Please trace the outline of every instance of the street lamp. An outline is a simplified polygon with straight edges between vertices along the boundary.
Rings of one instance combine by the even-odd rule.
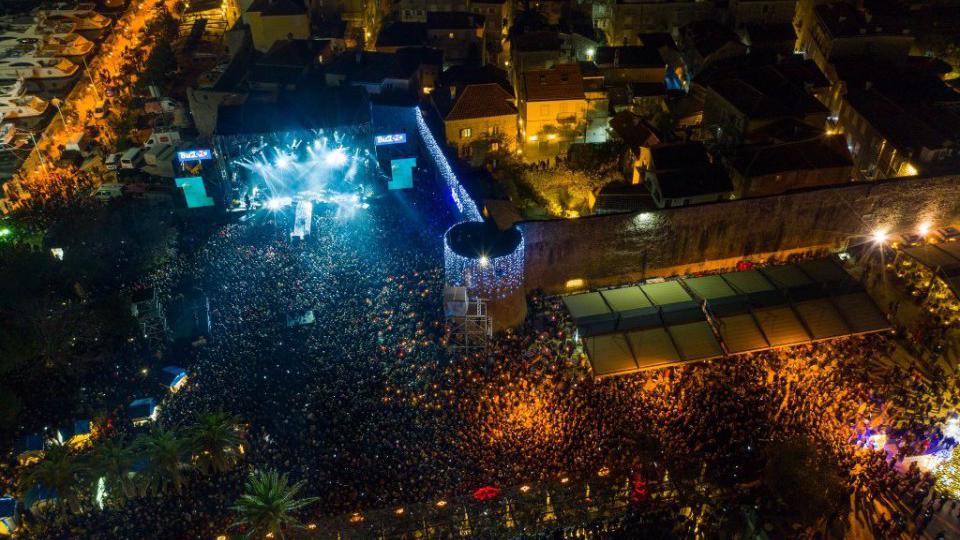
[[[52,98],[50,101],[57,109],[60,117],[63,123],[64,128],[68,127],[67,126],[67,121],[66,121],[61,108],[61,100],[58,98]]]
[[[85,69],[87,76],[90,80],[91,86],[93,87],[98,104],[102,104],[104,102],[101,98],[97,87],[94,81],[93,75],[90,70],[87,64],[85,56],[81,56]]]
[[[45,177],[49,180],[49,173],[47,169],[45,161],[42,155],[42,152],[35,137],[31,131],[30,135],[39,159],[41,164],[41,167],[44,173]]]

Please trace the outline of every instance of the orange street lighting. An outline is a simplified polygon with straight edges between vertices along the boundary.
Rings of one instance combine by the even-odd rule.
[[[874,242],[878,244],[883,244],[888,240],[889,236],[887,231],[882,229],[877,229],[872,232],[871,236]]]

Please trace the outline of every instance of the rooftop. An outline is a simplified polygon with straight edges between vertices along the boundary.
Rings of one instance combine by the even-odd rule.
[[[712,165],[697,169],[657,172],[657,183],[664,198],[674,199],[704,195],[733,192],[733,185],[725,170],[721,166]]]
[[[304,4],[298,0],[254,0],[246,12],[258,12],[262,15],[267,16],[277,16],[306,14],[307,10]]]
[[[562,48],[563,41],[558,31],[544,31],[527,32],[520,34],[516,37],[511,45],[511,51],[522,52],[553,51],[558,51]]]
[[[523,74],[523,82],[524,98],[528,101],[574,100],[585,99],[582,76],[578,64],[561,64],[549,69],[528,71]]]
[[[426,25],[429,29],[436,30],[449,30],[464,29],[471,30],[483,27],[485,19],[482,15],[466,12],[455,11],[451,12],[446,12],[428,11]]]
[[[377,47],[399,47],[420,46],[427,43],[427,24],[416,22],[394,22],[394,23],[384,26],[377,35],[376,44]]]
[[[816,137],[800,141],[759,145],[747,145],[741,148],[738,156],[731,163],[732,167],[745,177],[752,177],[801,170],[813,170],[846,167],[852,166],[852,160],[842,135]]]
[[[331,40],[288,39],[276,41],[267,52],[253,63],[248,72],[248,79],[257,82],[272,82],[290,84],[297,82],[307,69],[320,64],[320,55],[330,47]]]
[[[929,123],[922,120],[920,116],[911,112],[874,89],[866,90],[849,90],[846,96],[847,103],[875,129],[887,139],[895,147],[899,149],[941,148],[949,140],[956,140],[956,133],[949,136]]]
[[[795,29],[791,23],[782,23],[780,24],[749,24],[744,27],[744,32],[749,45],[753,48],[771,48],[779,50],[787,49],[792,52],[797,38]]]
[[[653,127],[648,124],[643,118],[629,111],[622,111],[609,120],[609,125],[616,135],[620,137],[636,154],[641,147],[648,147],[658,144],[662,142],[659,136]]]
[[[662,68],[667,65],[657,47],[649,46],[624,46],[620,47],[600,47],[596,52],[594,61],[596,65],[602,68],[616,67],[625,68]]]
[[[698,142],[680,142],[656,145],[650,148],[652,169],[657,171],[678,170],[687,170],[710,165],[711,160],[703,144]]]
[[[380,83],[387,79],[408,79],[413,76],[419,65],[418,61],[407,54],[363,51],[349,51],[338,56],[328,65],[327,72],[346,76],[349,81],[363,83]]]
[[[704,58],[715,52],[728,43],[742,44],[739,36],[725,26],[714,20],[692,21],[680,30],[686,43],[686,48],[695,50],[700,56]]]
[[[821,102],[811,95],[788,74],[781,70],[779,66],[766,66],[752,71],[744,71],[739,76],[710,81],[707,85],[740,111],[752,118],[772,118],[788,116],[801,116],[826,113],[827,109]]]
[[[659,49],[664,47],[670,49],[679,50],[675,41],[671,34],[667,33],[642,33],[637,36],[642,46],[647,47],[651,47]]]
[[[237,105],[220,105],[217,120],[216,135],[252,134],[361,125],[370,121],[370,105],[367,93],[356,88],[340,87],[313,88],[303,94],[296,92],[276,103],[248,102]]]
[[[832,37],[837,38],[845,38],[875,36],[910,36],[910,30],[905,26],[903,17],[890,16],[886,15],[880,16],[863,11],[848,3],[841,2],[830,4],[823,4],[815,6],[815,15]]]
[[[462,91],[457,93],[455,98],[451,101],[437,100],[443,103],[448,103],[443,112],[446,120],[459,120],[500,116],[517,115],[517,110],[512,101],[514,96],[505,91],[499,84],[493,83],[466,86]],[[439,97],[442,92],[437,92]]]
[[[474,84],[496,83],[501,85],[504,89],[512,94],[513,89],[509,82],[507,72],[491,64],[486,64],[482,66],[466,65],[455,65],[448,68],[440,75],[439,79],[440,85],[462,87],[467,85]]]

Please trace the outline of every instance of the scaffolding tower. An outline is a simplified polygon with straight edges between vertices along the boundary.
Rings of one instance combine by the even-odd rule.
[[[154,288],[149,288],[135,293],[132,298],[131,313],[136,318],[144,338],[148,340],[153,346],[158,346],[167,340],[168,328],[163,306]]]
[[[492,321],[487,312],[486,300],[477,298],[469,298],[466,287],[446,287],[444,291],[444,306],[446,322],[449,329],[448,348],[454,353],[468,353],[486,350],[492,334]]]

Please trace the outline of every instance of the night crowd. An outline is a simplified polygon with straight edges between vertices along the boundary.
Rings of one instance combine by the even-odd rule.
[[[166,349],[170,362],[189,367],[188,388],[163,400],[160,424],[177,425],[198,410],[226,409],[247,421],[245,459],[238,469],[219,478],[190,484],[183,493],[143,498],[72,517],[48,537],[121,538],[215,538],[231,522],[228,507],[238,494],[247,468],[274,468],[306,481],[308,493],[321,501],[305,510],[303,520],[467,495],[480,486],[510,486],[592,475],[604,467],[661,482],[670,476],[722,485],[735,491],[757,480],[763,464],[763,449],[773,441],[799,437],[821,440],[844,470],[844,486],[866,502],[877,501],[867,521],[877,534],[923,529],[943,503],[928,495],[934,480],[903,461],[935,444],[949,445],[941,431],[957,398],[957,378],[951,374],[932,380],[898,361],[896,340],[889,334],[868,335],[595,381],[573,337],[573,328],[558,298],[534,293],[529,298],[530,313],[523,327],[497,335],[488,351],[451,359],[444,348],[442,251],[436,240],[454,220],[430,197],[386,195],[352,217],[339,216],[332,207],[316,210],[312,234],[301,242],[290,239],[292,210],[256,211],[243,220],[216,228],[209,236],[186,241],[180,257],[133,287],[159,287],[167,300],[198,290],[210,298],[212,333],[201,345]],[[663,521],[679,521],[679,506],[656,510]],[[782,533],[781,525],[760,520],[770,534]],[[700,530],[721,527],[707,518]],[[310,310],[313,323],[297,323]],[[882,433],[886,447],[872,442]]]

